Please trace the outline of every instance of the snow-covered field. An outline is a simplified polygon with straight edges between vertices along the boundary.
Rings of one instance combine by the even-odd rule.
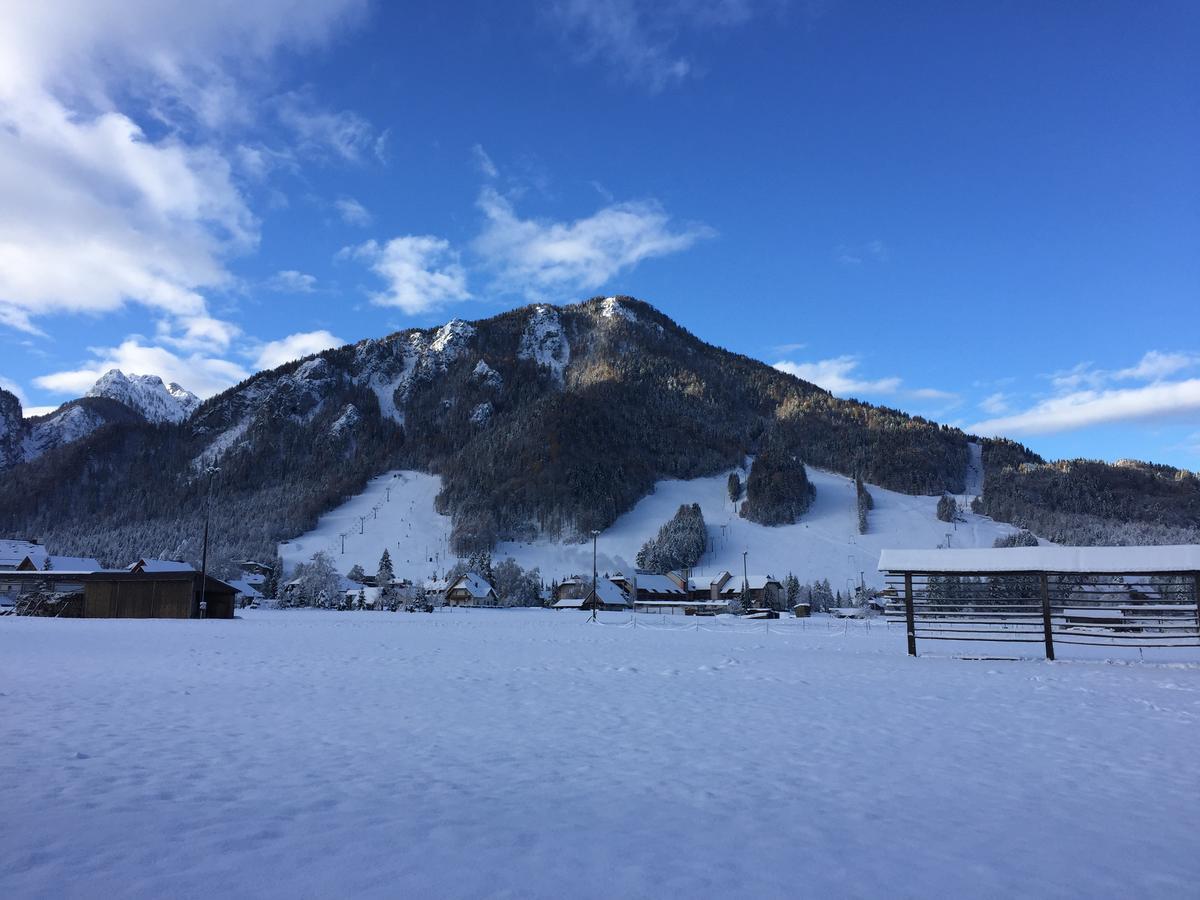
[[[715,574],[726,568],[737,575],[742,569],[742,551],[749,550],[748,570],[781,578],[792,571],[804,582],[828,577],[834,589],[844,591],[862,575],[868,583],[882,588],[884,578],[876,570],[880,550],[935,548],[949,540],[952,547],[991,547],[996,537],[1013,532],[1013,527],[968,512],[957,526],[936,519],[937,497],[907,495],[870,486],[875,505],[869,516],[869,534],[858,535],[856,496],[852,479],[810,467],[807,472],[817,491],[815,502],[797,524],[772,529],[737,517],[727,493],[728,473],[694,480],[666,480],[599,536],[597,548],[600,572],[631,571],[639,548],[685,503],[700,503],[709,532],[711,548],[694,574]],[[432,503],[440,488],[440,478],[415,472],[395,472],[374,479],[362,494],[323,517],[314,531],[280,547],[288,569],[322,549],[330,552],[342,573],[359,563],[368,572],[375,572],[384,547],[389,548],[398,576],[414,578],[432,576],[435,563],[427,562],[438,553],[444,569],[449,551],[450,518],[436,514]],[[538,567],[546,580],[591,571],[592,545],[540,541],[532,543],[500,543],[493,551],[494,561],[511,556],[526,568]],[[348,532],[342,554],[341,532]]]
[[[897,629],[787,619],[765,625],[724,619],[684,622],[614,615],[594,626],[582,614],[529,610],[458,610],[427,615],[258,610],[234,621],[0,619],[0,897],[785,897],[808,896],[907,897],[1189,897],[1199,884],[1200,666],[907,658]]]

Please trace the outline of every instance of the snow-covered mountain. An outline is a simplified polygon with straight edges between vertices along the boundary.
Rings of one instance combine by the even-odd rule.
[[[1050,464],[1017,443],[983,440],[894,409],[844,399],[760,362],[706,343],[648,304],[623,296],[563,306],[537,304],[476,321],[407,330],[331,350],[260,373],[197,408],[175,387],[111,372],[94,392],[42,419],[14,423],[15,398],[0,403],[0,460],[29,459],[19,479],[0,479],[0,530],[64,541],[63,550],[117,560],[147,553],[197,560],[208,480],[197,476],[214,462],[213,495],[222,512],[209,559],[270,558],[278,543],[311,532],[322,514],[338,508],[383,472],[415,472],[436,479],[430,502],[447,534],[421,526],[422,534],[460,554],[488,546],[534,562],[537,544],[571,546],[595,529],[612,535],[622,517],[673,485],[718,478],[704,493],[753,455],[759,478],[746,479],[747,518],[724,524],[781,553],[776,569],[804,569],[810,556],[787,564],[788,528],[804,536],[807,516],[821,515],[841,537],[827,541],[827,552],[849,562],[852,528],[820,511],[856,477],[893,495],[920,498],[906,509],[937,539],[942,524],[924,508],[947,492],[965,506],[1059,542],[1188,541],[1200,516],[1200,479],[1172,469],[1076,462]],[[815,511],[803,514],[793,476],[802,462],[817,474]],[[102,427],[95,415],[128,417],[129,427]],[[758,510],[797,509],[778,522]],[[891,541],[920,529],[897,522]],[[1117,533],[1112,524],[1133,523],[1137,534]],[[620,552],[627,563],[641,531]]]
[[[180,424],[199,406],[200,398],[176,384],[165,385],[157,375],[126,375],[117,368],[103,374],[84,397],[65,403],[47,415],[25,418],[19,400],[11,393],[0,390],[0,471],[23,462],[30,462],[57,448],[77,442],[109,424],[136,424],[142,422]]]
[[[192,414],[201,402],[196,395],[174,382],[167,386],[158,375],[126,375],[119,369],[111,369],[100,378],[87,393],[87,397],[106,397],[122,403],[141,414],[147,421],[158,423],[166,422],[179,423]]]

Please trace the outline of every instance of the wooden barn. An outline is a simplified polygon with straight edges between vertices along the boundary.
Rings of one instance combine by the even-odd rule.
[[[163,572],[134,572],[124,571],[72,572],[60,570],[5,573],[5,581],[16,585],[20,595],[46,591],[56,594],[72,594],[76,599],[62,606],[62,617],[105,618],[200,618],[201,573],[193,571]],[[205,583],[205,618],[233,618],[237,591],[233,586],[210,576]]]

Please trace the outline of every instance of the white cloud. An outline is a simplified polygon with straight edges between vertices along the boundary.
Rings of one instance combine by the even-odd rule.
[[[1160,382],[1133,388],[1076,391],[1041,401],[1026,411],[985,420],[968,427],[969,431],[985,435],[1037,434],[1061,432],[1096,425],[1125,421],[1169,417],[1200,411],[1200,378],[1176,382]]]
[[[265,286],[270,290],[285,293],[312,293],[316,288],[317,279],[312,275],[293,270],[281,270],[266,281]]]
[[[1156,381],[1184,370],[1200,365],[1200,354],[1176,352],[1148,351],[1135,366],[1113,372],[1113,378],[1124,380]]]
[[[356,247],[346,247],[337,255],[343,259],[351,258],[367,261],[372,270],[387,282],[387,290],[371,294],[371,302],[379,306],[399,308],[410,314],[425,312],[451,302],[470,299],[465,268],[459,263],[459,255],[446,240],[428,235],[409,235],[395,238],[381,245],[372,239]]]
[[[278,98],[277,113],[280,121],[294,132],[298,140],[298,149],[302,154],[319,158],[333,157],[347,162],[362,163],[369,155],[385,162],[386,132],[379,134],[369,121],[352,111],[327,109],[318,104],[309,91],[287,93]]]
[[[26,394],[18,383],[6,377],[0,376],[0,389],[6,390],[16,396],[23,408],[28,401]],[[26,411],[25,416],[31,415]]]
[[[175,382],[202,397],[211,396],[249,377],[249,372],[235,363],[199,352],[182,355],[163,347],[143,344],[139,338],[131,337],[114,348],[91,348],[94,359],[81,368],[47,374],[34,379],[35,384],[50,392],[71,397],[81,396],[109,369],[118,368],[127,374],[156,374],[168,383]]]
[[[595,290],[622,272],[644,260],[685,250],[700,240],[715,235],[713,228],[694,223],[673,229],[669,216],[656,201],[627,202],[610,205],[589,216],[569,223],[520,218],[507,198],[490,188],[484,188],[478,202],[486,217],[485,227],[472,246],[495,273],[501,289],[522,292],[532,297],[542,296],[544,291]]]
[[[666,3],[655,0],[558,0],[549,7],[551,21],[560,31],[573,56],[585,62],[598,62],[608,65],[617,77],[656,92],[681,84],[702,70],[689,56],[676,48],[685,32],[710,32],[743,24],[763,11],[781,8],[786,4],[777,0],[672,0]]]
[[[340,216],[345,223],[353,226],[366,227],[372,223],[373,217],[369,211],[356,199],[348,197],[342,197],[335,201],[335,206]]]
[[[1000,416],[1009,412],[1012,409],[1007,396],[1004,392],[994,392],[979,402],[979,407],[985,412],[992,416]]]
[[[0,323],[35,333],[37,317],[60,312],[106,313],[133,301],[174,316],[207,317],[205,292],[230,284],[226,259],[258,245],[258,221],[235,183],[231,158],[250,169],[263,166],[262,154],[238,155],[236,148],[227,149],[221,129],[247,121],[253,109],[241,92],[239,76],[264,66],[278,47],[314,45],[363,8],[363,0],[325,0],[300,5],[284,0],[243,3],[168,4],[150,0],[94,0],[88,3],[49,2],[8,5],[0,35],[0,231]]]
[[[855,397],[865,395],[894,394],[901,388],[901,379],[894,377],[871,380],[859,378],[855,374],[860,362],[856,356],[844,355],[839,357],[812,362],[799,362],[781,361],[774,364],[775,368],[817,385],[840,397]]]
[[[495,178],[499,175],[499,171],[492,159],[480,143],[473,146],[472,151],[476,165],[481,174],[488,178]]]
[[[873,240],[864,244],[855,246],[839,245],[835,250],[837,261],[843,265],[858,266],[866,262],[885,263],[889,261],[891,256],[889,248],[882,241]]]
[[[187,316],[168,321],[164,319],[158,323],[157,332],[158,339],[178,349],[193,350],[225,350],[242,333],[240,327],[230,322],[207,316]]]
[[[260,370],[273,369],[287,362],[317,353],[327,349],[343,345],[345,341],[326,330],[319,330],[311,332],[293,334],[281,339],[264,344],[258,353],[255,363],[256,368]]]

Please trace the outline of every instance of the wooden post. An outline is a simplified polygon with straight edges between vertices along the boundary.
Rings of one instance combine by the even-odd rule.
[[[1193,574],[1192,578],[1193,586],[1193,601],[1196,605],[1197,637],[1200,638],[1200,572]]]
[[[915,620],[912,585],[912,573],[905,573],[905,604],[908,650],[910,656],[917,657],[915,627]]]
[[[1052,661],[1056,658],[1053,644],[1051,610],[1048,589],[1048,576],[1043,573],[1040,577],[1040,584],[1045,647],[1046,659]]]

